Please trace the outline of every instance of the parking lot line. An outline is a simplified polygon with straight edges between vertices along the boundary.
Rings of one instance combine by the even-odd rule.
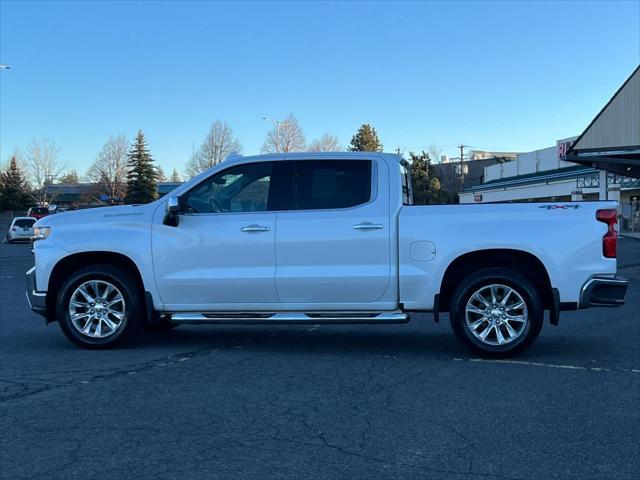
[[[640,373],[640,369],[614,369],[599,367],[589,367],[564,364],[556,364],[540,362],[532,362],[515,360],[495,359],[469,358],[470,359],[454,358],[453,361],[466,362],[473,362],[490,363],[507,364],[540,367],[560,369],[573,370],[604,372],[609,372],[613,371],[617,372]]]

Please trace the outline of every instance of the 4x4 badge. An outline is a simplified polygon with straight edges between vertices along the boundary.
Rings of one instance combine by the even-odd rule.
[[[544,208],[548,210],[555,209],[577,209],[581,207],[581,205],[577,204],[573,205],[543,205],[538,208]]]

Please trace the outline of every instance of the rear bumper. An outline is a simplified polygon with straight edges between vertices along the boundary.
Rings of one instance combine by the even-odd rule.
[[[13,241],[19,240],[26,241],[30,241],[32,235],[28,234],[14,233],[9,233],[9,234],[8,238]]]
[[[580,296],[579,308],[597,307],[598,306],[612,307],[619,306],[623,304],[628,285],[628,280],[621,277],[604,277],[594,276],[583,285]]]
[[[42,315],[46,315],[46,292],[40,292],[36,290],[36,282],[35,275],[36,271],[35,266],[26,272],[26,295],[30,308],[35,312]]]

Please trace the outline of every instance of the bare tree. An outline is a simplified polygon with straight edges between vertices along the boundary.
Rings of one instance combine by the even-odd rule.
[[[338,138],[334,135],[325,133],[321,138],[314,141],[309,145],[309,151],[316,152],[334,152],[342,150]]]
[[[166,174],[165,173],[161,166],[157,165],[156,168],[157,177],[156,177],[158,182],[166,182],[167,180]]]
[[[261,153],[271,153],[304,151],[306,143],[304,133],[297,120],[291,113],[285,120],[276,123],[271,131],[267,135],[267,137],[261,149]]]
[[[234,137],[232,129],[225,122],[215,121],[212,125],[203,143],[187,164],[186,171],[188,176],[192,177],[224,161],[229,155],[240,152],[242,148],[238,140]]]
[[[428,152],[429,156],[434,163],[439,163],[441,160],[442,149],[437,145],[435,143],[431,143],[428,147]]]
[[[36,201],[43,204],[49,202],[51,199],[46,187],[52,183],[65,170],[66,166],[58,160],[59,148],[54,142],[47,139],[40,140],[33,140],[27,149],[25,157],[25,165],[29,181],[34,189],[34,197]]]
[[[110,203],[114,203],[118,199],[122,199],[126,193],[127,171],[127,163],[128,141],[125,135],[120,135],[111,137],[102,147],[95,160],[86,173],[89,180],[97,184],[102,194],[108,195]]]

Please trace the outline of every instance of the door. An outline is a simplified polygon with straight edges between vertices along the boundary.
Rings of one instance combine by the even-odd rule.
[[[160,295],[167,309],[200,311],[227,309],[259,309],[260,304],[272,304],[278,302],[275,284],[275,223],[274,162],[260,162],[233,166],[214,174],[180,197],[181,211],[177,228],[156,222],[152,246],[156,279]]]
[[[277,260],[276,283],[278,295],[283,304],[316,304],[308,308],[358,308],[355,303],[367,308],[366,304],[379,300],[388,289],[390,278],[390,246],[389,203],[387,189],[378,189],[377,179],[380,169],[386,169],[379,178],[388,178],[386,162],[374,160],[357,159],[353,160],[302,160],[293,162],[293,189],[288,210],[278,212],[276,238],[276,256]]]

